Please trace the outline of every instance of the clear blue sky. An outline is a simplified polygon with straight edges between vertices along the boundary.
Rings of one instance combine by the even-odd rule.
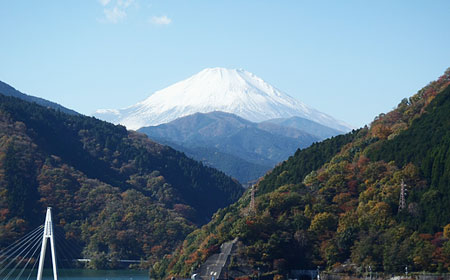
[[[134,0],[104,0],[40,1],[0,0],[0,79],[26,93],[51,100],[88,115],[99,108],[122,108],[142,100],[153,92],[192,75],[207,67],[244,68],[307,104],[356,126],[367,124],[379,113],[388,111],[397,105],[402,98],[412,95],[419,89],[442,74],[450,64],[450,0],[346,1],[278,1],[252,0],[226,1],[164,0],[156,1]]]

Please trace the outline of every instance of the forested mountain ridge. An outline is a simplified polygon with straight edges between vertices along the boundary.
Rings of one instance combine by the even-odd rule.
[[[371,125],[346,135],[336,137],[297,152],[288,160],[268,174],[258,184],[256,190],[255,209],[249,209],[250,191],[246,192],[238,202],[218,211],[210,223],[190,234],[174,255],[155,264],[153,271],[155,278],[167,275],[188,275],[218,249],[220,244],[238,237],[241,243],[240,248],[227,268],[230,274],[243,276],[242,272],[249,268],[257,273],[259,268],[263,276],[272,277],[276,274],[285,275],[291,269],[315,269],[318,265],[327,270],[358,274],[370,265],[373,271],[389,273],[403,271],[406,264],[410,271],[450,271],[450,210],[449,206],[450,186],[450,69],[436,81],[431,83],[409,99],[404,99],[393,112],[379,115]],[[407,185],[406,207],[398,207],[402,180]]]
[[[337,130],[317,123],[307,119],[295,116],[294,117],[273,119],[260,123],[260,127],[269,126],[272,124],[280,125],[281,126],[291,128],[293,131],[298,130],[306,132],[321,139],[326,139],[338,135],[342,134],[343,132]]]
[[[0,95],[0,246],[4,247],[24,233],[42,223],[47,205],[54,209],[54,221],[58,227],[63,227],[67,238],[83,247],[84,257],[100,260],[115,259],[149,259],[150,263],[173,250],[196,225],[205,223],[218,208],[224,207],[237,200],[243,192],[242,186],[221,172],[203,165],[168,147],[152,142],[145,135],[127,130],[122,126],[117,126],[94,118],[77,115],[70,115],[11,97]],[[97,267],[111,266],[109,262],[92,262]]]
[[[68,114],[76,115],[80,114],[75,111],[62,106],[58,104],[45,99],[29,95],[21,92],[17,90],[13,87],[1,81],[0,82],[0,94],[2,94],[6,96],[10,96],[19,98],[23,100],[36,103],[42,106],[50,108],[61,111]]]
[[[251,122],[233,114],[217,111],[207,113],[197,113],[177,119],[169,123],[148,127],[141,127],[138,131],[146,134],[157,142],[166,144],[186,153],[194,158],[220,170],[237,179],[244,184],[258,179],[274,166],[285,159],[299,148],[304,148],[322,139],[300,130],[275,124],[269,122],[262,124]]]
[[[272,167],[246,161],[239,157],[224,153],[213,147],[194,147],[190,148],[167,141],[150,137],[152,139],[160,143],[171,147],[178,151],[185,153],[188,157],[201,162],[205,165],[215,168],[236,179],[240,182],[248,182],[241,184],[246,187],[257,179],[263,176]]]

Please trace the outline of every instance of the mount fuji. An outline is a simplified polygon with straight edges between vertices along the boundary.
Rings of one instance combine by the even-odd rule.
[[[174,84],[164,89],[157,91],[141,102],[123,109],[100,109],[93,113],[95,117],[114,123],[123,125],[130,129],[136,130],[142,127],[154,126],[172,121],[178,118],[197,113],[207,113],[217,111],[231,113],[253,122],[260,122],[277,118],[301,117],[340,131],[347,132],[353,128],[349,125],[317,110],[312,108],[277,89],[252,73],[241,69],[207,68],[187,79]]]

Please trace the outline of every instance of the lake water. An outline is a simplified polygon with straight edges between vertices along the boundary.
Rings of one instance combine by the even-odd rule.
[[[76,269],[58,269],[58,279],[65,280],[63,279],[76,280],[80,280],[84,279],[93,280],[149,280],[148,270],[98,270]],[[22,280],[35,280],[37,272],[35,271],[30,275],[29,271],[25,271],[19,279]],[[43,275],[43,279],[48,280],[53,280],[52,269],[45,269]],[[10,279],[15,280],[15,275],[11,275]]]

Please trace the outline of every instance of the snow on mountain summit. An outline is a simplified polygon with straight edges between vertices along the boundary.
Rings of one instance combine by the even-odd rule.
[[[347,131],[351,128],[344,123],[333,118],[310,107],[275,88],[250,72],[241,69],[207,68],[185,80],[181,81],[161,90],[157,91],[141,102],[123,109],[101,109],[96,111],[94,116],[115,123],[120,123],[130,129],[138,129],[142,127],[158,125],[169,122],[178,118],[196,113],[207,113],[215,111],[221,111],[231,113],[254,122],[259,122],[276,118],[284,118],[299,116],[342,131]]]

